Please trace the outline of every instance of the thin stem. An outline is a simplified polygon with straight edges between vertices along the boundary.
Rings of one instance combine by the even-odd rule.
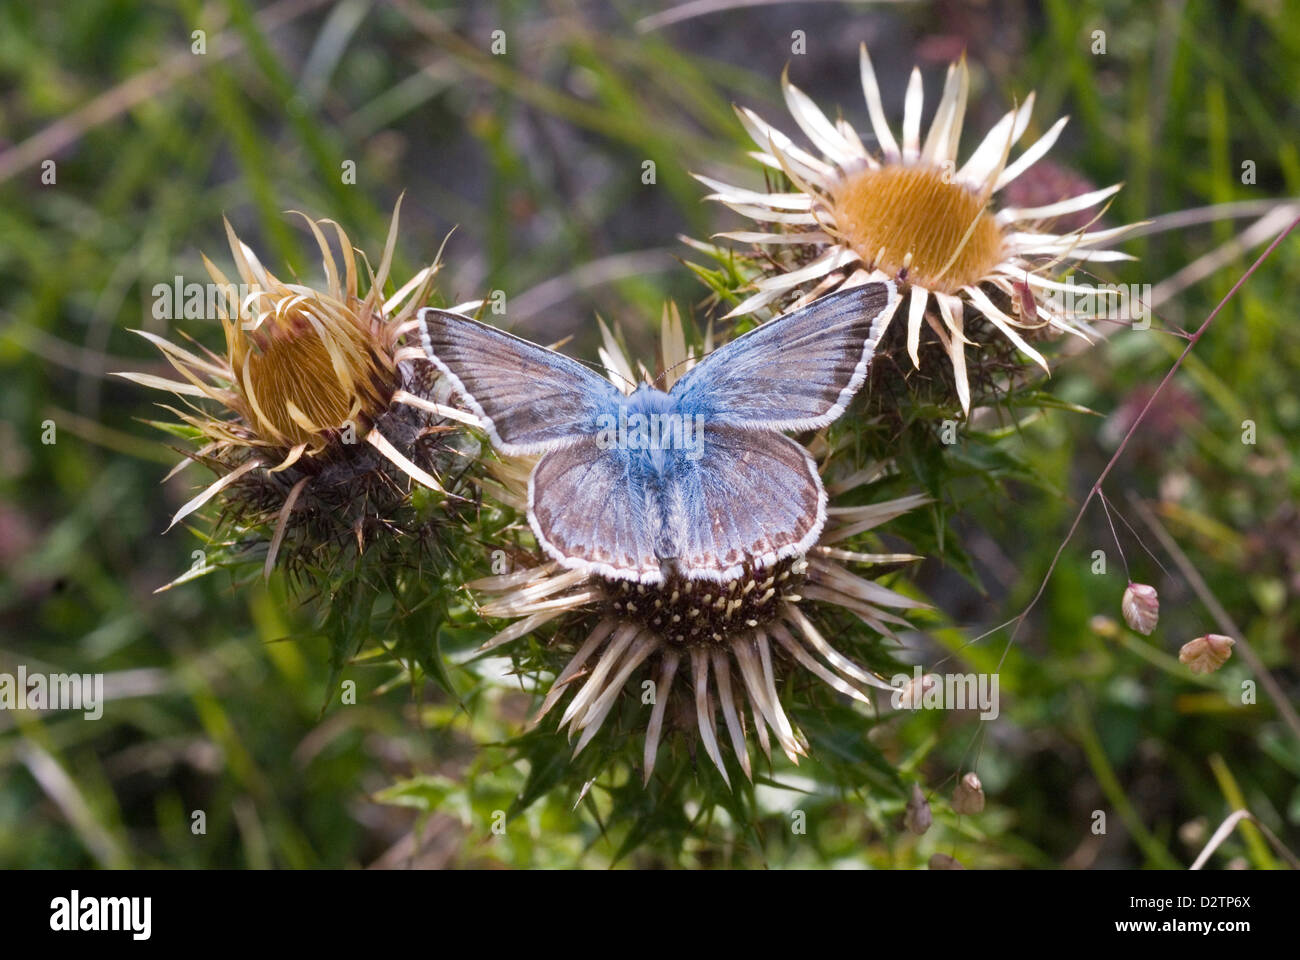
[[[1174,560],[1181,572],[1201,601],[1211,613],[1221,631],[1235,640],[1237,649],[1261,684],[1273,699],[1279,712],[1295,736],[1300,741],[1300,717],[1278,683],[1264,665],[1243,633],[1217,599],[1182,549],[1166,530],[1145,502],[1130,494],[1134,509],[1160,542],[1162,547]]]
[[[1166,577],[1172,579],[1172,576],[1167,568],[1163,564],[1152,550],[1146,545],[1137,532],[1122,514],[1116,509],[1115,514],[1143,548],[1160,569]]]
[[[1153,867],[1165,869],[1173,869],[1180,866],[1161,842],[1144,824],[1136,808],[1124,790],[1119,778],[1109,760],[1091,718],[1081,693],[1077,689],[1071,691],[1071,713],[1079,743],[1102,791],[1128,830],[1133,840]]]
[[[1115,452],[1085,497],[1065,537],[1059,546],[1036,592],[1019,616],[998,664],[999,669],[1029,614],[1042,597],[1060,559],[1079,526],[1086,509],[1127,448],[1130,441],[1160,395],[1213,322],[1235,295],[1275,250],[1300,224],[1300,216],[1282,231],[1245,272],[1189,338],[1187,345],[1148,399],[1146,404],[1130,426]],[[1300,739],[1300,722],[1292,728]]]
[[[1212,854],[1243,820],[1253,823],[1262,831],[1274,848],[1288,863],[1294,869],[1300,870],[1300,860],[1276,836],[1272,831],[1248,810],[1239,808],[1229,815],[1219,827],[1189,869],[1194,870],[1201,870],[1205,863]]]
[[[1098,498],[1101,503],[1113,536],[1118,551],[1125,569],[1126,581],[1132,584],[1132,578],[1122,546],[1119,540],[1117,532],[1112,519],[1108,503],[1108,499],[1105,494],[1099,491]]]

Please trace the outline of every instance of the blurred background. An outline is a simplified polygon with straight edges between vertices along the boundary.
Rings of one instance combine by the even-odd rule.
[[[238,587],[222,574],[154,593],[189,567],[199,540],[167,520],[196,491],[196,475],[159,483],[175,459],[148,391],[108,376],[114,370],[170,371],[132,328],[220,343],[216,323],[154,319],[154,285],[203,278],[201,251],[228,267],[222,215],[276,272],[320,281],[318,252],[289,209],[338,220],[363,250],[380,251],[394,201],[405,191],[395,277],[429,262],[452,227],[438,293],[452,303],[506,290],[512,329],[543,343],[574,335],[573,353],[594,356],[594,312],[618,323],[647,356],[664,298],[691,312],[707,292],[678,261],[693,255],[678,239],[739,226],[688,173],[761,186],[730,104],[744,104],[791,132],[779,87],[781,69],[826,109],[866,128],[856,51],[868,43],[895,128],[910,67],[921,66],[931,107],[947,63],[965,50],[973,75],[965,151],[1010,105],[1037,90],[1031,138],[1065,112],[1073,118],[1035,180],[1043,191],[1126,181],[1106,222],[1156,221],[1104,279],[1152,285],[1159,329],[1195,329],[1288,218],[1259,223],[1278,199],[1300,197],[1300,10],[1286,2],[1000,2],[489,2],[452,6],[413,0],[3,3],[0,14],[0,668],[105,673],[105,715],[0,711],[0,867],[916,866],[938,851],[976,867],[1174,867],[1188,865],[1229,811],[1245,806],[1294,850],[1300,842],[1300,747],[1265,693],[1241,703],[1250,671],[1239,655],[1210,677],[1194,677],[1176,658],[1182,642],[1221,630],[1131,498],[1141,498],[1293,702],[1300,687],[1300,475],[1294,431],[1300,428],[1299,240],[1288,240],[1230,302],[1152,409],[1106,485],[1131,577],[1161,589],[1161,627],[1149,638],[1127,631],[1118,612],[1126,577],[1106,516],[1094,502],[1009,653],[1004,632],[968,642],[1020,613],[1036,591],[1083,497],[1186,341],[1169,333],[1123,333],[1060,364],[1047,388],[1075,408],[1050,410],[982,455],[1026,467],[1037,483],[970,483],[961,525],[966,571],[926,564],[917,581],[943,612],[917,641],[926,663],[949,656],[945,670],[1001,671],[1002,716],[921,712],[892,724],[882,750],[944,793],[977,759],[989,809],[916,838],[900,830],[901,809],[872,796],[800,795],[812,829],[792,837],[789,793],[762,787],[761,843],[712,821],[681,848],[626,849],[590,816],[555,797],[535,802],[504,836],[488,828],[525,780],[496,744],[516,732],[529,701],[488,675],[467,681],[469,709],[413,699],[384,672],[357,663],[358,705],[324,710],[327,652],[280,579]],[[1220,847],[1211,866],[1268,868],[1281,861],[1249,824]]]

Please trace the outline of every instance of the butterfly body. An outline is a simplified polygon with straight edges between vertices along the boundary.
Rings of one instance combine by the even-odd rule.
[[[542,548],[562,565],[607,578],[662,586],[671,578],[725,582],[807,552],[825,524],[826,495],[812,457],[783,432],[819,429],[840,416],[865,378],[870,358],[898,299],[892,283],[870,283],[825,297],[801,310],[765,324],[702,359],[666,392],[644,383],[628,395],[578,362],[481,323],[429,308],[420,312],[425,351],[484,425],[495,447],[509,455],[542,454],[528,481],[528,520]]]
[[[608,450],[626,450],[638,454],[638,467],[647,474],[661,477],[676,468],[681,458],[698,459],[702,452],[702,432],[705,422],[705,416],[671,393],[666,393],[648,384],[642,384],[631,394],[619,399],[616,408],[598,412],[594,425],[599,445]]]

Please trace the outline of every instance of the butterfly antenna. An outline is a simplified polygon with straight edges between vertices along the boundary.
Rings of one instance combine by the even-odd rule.
[[[656,384],[665,381],[669,374],[675,371],[680,367],[696,363],[702,357],[688,356],[665,368],[653,379]]]
[[[611,374],[627,384],[630,392],[635,391],[638,385],[635,381],[629,379],[616,369],[599,364],[593,363],[589,365],[602,371],[607,375]]]
[[[635,390],[637,386],[636,382],[632,381],[616,369],[598,362],[577,358],[572,358],[583,365],[606,376],[611,375],[621,381],[625,382],[631,390]]]

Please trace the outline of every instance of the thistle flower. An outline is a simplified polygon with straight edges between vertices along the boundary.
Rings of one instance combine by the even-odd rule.
[[[149,332],[135,331],[156,345],[184,380],[172,380],[144,373],[116,374],[136,383],[169,392],[187,404],[188,412],[163,404],[185,424],[200,445],[170,475],[194,460],[215,471],[218,478],[180,508],[171,521],[172,526],[225,490],[231,514],[254,522],[275,521],[263,569],[269,574],[291,521],[315,526],[312,542],[331,535],[355,537],[360,550],[370,523],[379,522],[409,495],[411,480],[444,493],[434,473],[454,463],[459,452],[451,435],[457,412],[445,404],[421,351],[401,345],[415,310],[427,300],[440,263],[437,257],[385,300],[383,294],[396,244],[400,207],[398,199],[377,273],[366,264],[368,283],[363,295],[355,249],[338,223],[304,217],[321,251],[326,282],[324,290],[274,276],[225,222],[230,249],[242,286],[237,286],[205,255],[204,264],[222,296],[217,312],[225,335],[225,353],[188,349]],[[333,227],[343,264],[342,272],[321,226]]]
[[[923,95],[920,72],[914,68],[905,98],[901,145],[887,123],[874,70],[864,44],[860,54],[862,85],[879,156],[868,150],[859,134],[842,119],[833,122],[783,74],[782,87],[793,119],[818,151],[811,154],[746,108],[736,108],[742,123],[760,149],[752,155],[763,165],[786,174],[795,192],[752,191],[704,177],[697,178],[717,192],[708,196],[777,232],[741,231],[721,234],[726,238],[788,250],[788,269],[756,280],[756,292],[733,309],[732,316],[757,310],[800,290],[808,301],[843,285],[888,276],[908,292],[907,351],[918,370],[921,326],[928,323],[948,353],[962,410],[969,412],[971,394],[964,347],[977,345],[965,335],[967,306],[1047,371],[1047,362],[1020,334],[1045,327],[1086,336],[1086,329],[1051,304],[1046,292],[1070,288],[1040,274],[1056,263],[1132,259],[1127,254],[1098,248],[1131,228],[1056,233],[1050,227],[1057,218],[1089,210],[1119,191],[1118,184],[1030,208],[993,207],[994,195],[1024,173],[1053,146],[1068,118],[1061,119],[1010,163],[1010,151],[1027,130],[1035,96],[1005,115],[959,168],[957,162],[969,83],[965,59],[950,66],[941,98],[924,143],[920,138]]]
[[[832,507],[819,542],[806,556],[790,557],[765,568],[746,566],[741,576],[721,583],[669,577],[660,585],[606,579],[518,553],[521,569],[468,583],[484,617],[516,620],[479,648],[490,651],[559,621],[554,645],[578,647],[555,676],[532,722],[537,724],[572,692],[559,724],[577,739],[574,756],[587,747],[627,694],[635,675],[652,680],[655,695],[645,729],[643,776],[648,784],[664,734],[673,727],[696,730],[705,752],[729,786],[730,778],[719,742],[718,711],[735,760],[747,778],[753,778],[748,739],[752,733],[770,760],[772,738],[793,763],[807,754],[810,745],[782,706],[781,688],[800,670],[840,693],[871,706],[865,687],[892,689],[888,683],[831,646],[822,614],[832,609],[851,615],[881,635],[896,639],[892,627],[908,623],[895,612],[924,604],[850,571],[852,565],[891,564],[920,559],[909,554],[867,554],[845,548],[845,542],[928,501],[920,495],[860,506]],[[656,381],[666,390],[696,362],[695,351],[688,348],[676,310],[664,312],[661,369]],[[507,459],[491,468],[495,480],[484,491],[523,513],[531,459]],[[628,393],[651,374],[642,366],[634,368],[603,324],[604,345],[599,354],[612,382]],[[884,470],[875,466],[828,485],[828,494],[841,496],[879,477]],[[830,452],[821,438],[811,446],[824,464]]]
[[[1179,658],[1193,673],[1206,674],[1216,671],[1225,664],[1230,657],[1235,640],[1227,635],[1207,634],[1183,645],[1180,649]]]

